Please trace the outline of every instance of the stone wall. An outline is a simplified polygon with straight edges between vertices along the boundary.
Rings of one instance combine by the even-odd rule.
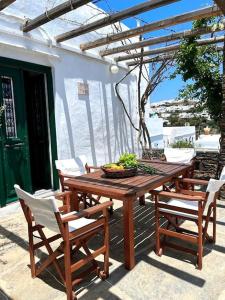
[[[219,158],[219,154],[218,151],[197,151],[196,153],[195,166],[195,170],[194,174],[195,178],[204,179],[208,180],[210,178],[216,178],[217,176],[217,170]]]

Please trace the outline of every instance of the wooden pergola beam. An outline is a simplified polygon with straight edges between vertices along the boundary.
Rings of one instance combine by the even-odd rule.
[[[23,27],[23,32],[28,32],[48,22],[53,20],[58,17],[70,11],[78,8],[92,1],[93,0],[69,0],[55,7],[36,17],[35,19],[29,20],[26,23]]]
[[[144,33],[162,29],[168,27],[179,24],[195,20],[209,17],[214,16],[218,16],[222,14],[221,10],[216,6],[208,7],[183,14],[174,16],[170,18],[158,21],[139,27],[108,36],[97,40],[80,45],[81,50],[86,50],[108,44],[125,39],[127,39],[135,36],[144,34]]]
[[[176,58],[177,51],[172,51],[167,54],[163,54],[152,57],[148,59],[143,60],[142,64],[147,64],[155,62],[158,62],[166,60],[172,60]],[[140,64],[140,60],[135,60],[137,61],[134,61],[127,63],[127,66],[134,66]],[[223,46],[218,46],[220,47],[216,47],[216,49],[218,52],[223,51]]]
[[[144,53],[138,53],[122,56],[121,56],[114,58],[116,62],[122,61],[139,58],[143,56],[147,56],[165,53],[173,51],[179,50],[180,46],[180,44],[176,44],[174,45],[163,47],[158,48],[143,52]],[[218,36],[220,37],[216,37],[198,40],[196,41],[198,45],[198,46],[207,45],[213,44],[220,43],[224,42],[225,40],[224,36]]]
[[[142,42],[131,43],[127,45],[122,46],[104,50],[103,50],[98,53],[102,56],[105,56],[119,53],[129,51],[134,49],[143,48],[148,46],[155,45],[167,42],[178,40],[186,37],[190,37],[198,35],[202,35],[223,30],[222,28],[213,29],[212,27],[205,27],[201,28],[192,30],[188,30],[164,36],[153,38],[146,40],[140,41]]]
[[[214,0],[215,2],[221,10],[225,16],[225,1],[223,0]]]
[[[75,29],[59,35],[55,37],[56,41],[58,42],[62,42],[69,39],[76,37],[109,25],[122,20],[133,16],[153,9],[176,2],[181,0],[151,0],[129,8],[111,15],[105,17],[101,19]]]
[[[14,2],[17,0],[0,0],[0,12],[2,10],[13,3]]]
[[[176,56],[177,51],[173,51],[175,52],[172,52],[168,54],[159,55],[152,57],[148,59],[143,60],[142,64],[147,64],[155,62],[159,62],[165,60],[170,60],[175,59],[175,54]],[[132,66],[138,65],[140,64],[140,60],[136,60],[138,61],[134,61],[127,63],[127,66],[131,67]]]

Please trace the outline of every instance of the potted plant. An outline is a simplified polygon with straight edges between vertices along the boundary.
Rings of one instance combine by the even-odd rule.
[[[195,156],[195,152],[194,145],[189,141],[180,140],[170,144],[170,148],[166,148],[164,149],[164,153],[168,162],[188,163],[190,163],[194,156]]]

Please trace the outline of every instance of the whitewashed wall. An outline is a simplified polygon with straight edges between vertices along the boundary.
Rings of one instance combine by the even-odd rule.
[[[117,159],[119,155],[125,151],[137,151],[136,134],[125,116],[121,105],[115,94],[114,85],[127,71],[122,64],[118,74],[114,75],[108,71],[112,60],[108,59],[104,61],[97,56],[96,50],[91,51],[84,55],[79,51],[79,44],[88,40],[99,38],[99,33],[90,33],[67,42],[63,45],[56,45],[53,38],[56,35],[76,27],[61,19],[50,22],[42,27],[24,35],[20,29],[25,17],[33,18],[45,11],[46,5],[52,1],[36,1],[34,6],[33,1],[23,0],[18,0],[0,14],[0,56],[39,64],[52,67],[54,88],[56,127],[57,134],[58,158],[68,158],[83,154],[86,154],[90,163],[99,164]],[[137,120],[136,74],[132,74],[122,83],[120,91],[135,124]],[[82,22],[97,12],[88,6],[69,13],[69,18]],[[88,95],[78,96],[77,82],[87,83],[89,87]],[[102,29],[102,33],[108,32],[111,27]],[[53,1],[57,4],[63,1]]]

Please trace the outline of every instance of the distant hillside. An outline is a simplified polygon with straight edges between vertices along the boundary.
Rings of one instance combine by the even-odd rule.
[[[157,114],[159,117],[163,118],[168,125],[172,121],[171,118],[176,118],[179,122],[179,127],[183,122],[183,126],[186,122],[191,122],[191,119],[196,118],[202,118],[208,120],[210,119],[210,117],[206,110],[201,106],[199,106],[198,101],[194,100],[184,100],[180,99],[178,100],[174,100],[170,99],[172,100],[167,100],[156,103],[151,104],[150,107],[150,114]]]
[[[190,99],[192,100],[186,100],[181,99],[177,100],[169,99],[171,100],[160,101],[162,102],[154,103],[150,104],[149,113],[150,117],[155,114],[164,120],[164,126],[184,126],[188,124],[191,126],[196,126],[198,130],[202,131],[203,128],[207,125],[217,130],[217,126],[213,120],[211,120],[210,116],[205,108],[196,100]]]

